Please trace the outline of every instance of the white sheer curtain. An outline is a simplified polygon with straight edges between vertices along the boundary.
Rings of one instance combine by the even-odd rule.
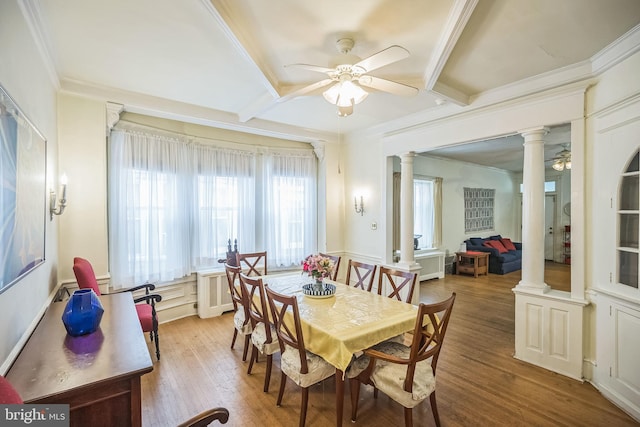
[[[317,245],[317,191],[316,178],[317,160],[312,151],[296,153],[281,153],[269,152],[264,155],[265,214],[265,240],[270,264],[277,268],[299,265],[304,258],[315,250]]]
[[[190,273],[190,233],[189,191],[191,180],[190,170],[192,166],[191,158],[182,141],[172,138],[115,130],[111,132],[110,151],[109,204],[109,248],[112,282],[114,288],[128,287],[145,282],[167,281]]]
[[[194,143],[186,138],[125,128],[112,130],[110,139],[109,192],[109,248],[112,283],[115,288],[127,287],[146,282],[165,282],[186,276],[203,267],[219,266],[217,259],[225,258],[228,239],[238,239],[238,251],[268,250],[269,269],[296,265],[316,249],[317,181],[317,161],[312,150],[264,149],[261,156],[256,147],[238,150]]]
[[[228,238],[235,238],[251,245],[254,239],[255,207],[255,153],[220,149],[188,143],[186,139],[116,129],[112,131],[110,143],[109,211],[110,268],[114,288],[127,287],[146,282],[168,281],[188,275],[196,268],[218,265],[216,260],[225,256]]]
[[[434,248],[434,184],[432,180],[414,179],[414,204],[415,208],[414,215],[414,233],[421,236],[419,239],[419,248]]]
[[[194,150],[197,175],[193,186],[194,192],[192,211],[197,232],[191,235],[194,264],[195,269],[218,264],[217,260],[225,257],[228,239],[237,239],[242,245],[240,249],[246,252],[255,248],[254,225],[256,221],[255,196],[255,154],[250,152],[242,152],[226,150],[204,146],[196,146]]]

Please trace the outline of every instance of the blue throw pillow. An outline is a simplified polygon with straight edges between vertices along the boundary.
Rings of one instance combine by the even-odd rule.
[[[481,238],[473,237],[475,238],[470,238],[469,240],[473,246],[482,246],[484,242],[485,239]]]
[[[501,240],[502,238],[502,236],[500,235],[493,235],[495,236],[490,236],[489,239],[492,240]]]

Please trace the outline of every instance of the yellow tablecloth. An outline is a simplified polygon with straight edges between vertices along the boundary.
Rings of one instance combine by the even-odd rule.
[[[297,296],[306,349],[319,355],[338,369],[345,371],[351,360],[353,354],[404,332],[412,330],[415,324],[417,310],[416,306],[331,281],[325,281],[336,285],[336,295],[325,299],[318,299],[305,296],[302,291],[302,285],[313,281],[308,275],[292,274],[262,276],[263,283],[279,293]]]

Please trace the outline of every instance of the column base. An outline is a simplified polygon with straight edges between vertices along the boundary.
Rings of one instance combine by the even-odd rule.
[[[551,287],[544,282],[540,284],[536,283],[527,283],[520,281],[513,290],[515,290],[529,293],[540,294],[544,294],[550,291]]]

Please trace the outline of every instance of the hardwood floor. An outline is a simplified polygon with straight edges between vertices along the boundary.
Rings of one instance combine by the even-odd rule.
[[[438,367],[437,399],[442,426],[632,426],[640,425],[606,399],[590,384],[582,383],[514,359],[514,296],[511,290],[520,280],[520,272],[502,276],[492,274],[480,277],[448,275],[443,279],[421,282],[421,302],[439,301],[456,291],[457,297]],[[281,408],[275,406],[280,379],[279,356],[275,355],[269,393],[262,392],[265,367],[264,358],[254,367],[252,375],[246,375],[247,363],[242,362],[242,343],[239,339],[233,351],[229,348],[232,335],[232,315],[228,313],[208,320],[191,317],[160,325],[162,360],[154,364],[154,371],[142,377],[143,403],[143,425],[148,426],[173,426],[208,408],[224,405],[230,412],[229,426],[296,426],[299,418],[300,390],[289,380]],[[373,398],[372,389],[362,386],[357,426],[403,426],[403,408],[381,393],[377,399]],[[307,426],[335,426],[335,384],[332,379],[310,388]],[[568,266],[549,264],[545,274],[545,282],[557,289],[568,290]],[[413,410],[415,426],[435,426],[428,399]],[[350,425],[350,402],[346,385],[343,425]]]

